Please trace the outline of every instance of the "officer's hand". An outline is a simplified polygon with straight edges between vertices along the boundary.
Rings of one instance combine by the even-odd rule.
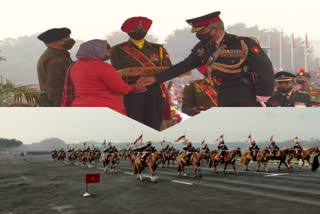
[[[145,87],[149,85],[151,85],[155,83],[156,81],[157,80],[153,77],[142,77],[138,79],[137,84],[140,84],[144,86]]]
[[[256,101],[260,103],[262,107],[266,107],[266,104],[265,104],[268,100],[270,97],[271,96],[256,96]]]
[[[146,87],[142,85],[141,81],[139,82],[138,82],[132,86],[134,86],[136,88],[131,92],[136,93],[142,93],[148,90],[147,89]]]

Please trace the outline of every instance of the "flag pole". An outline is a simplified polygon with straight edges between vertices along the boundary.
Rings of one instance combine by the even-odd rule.
[[[282,57],[283,45],[282,30],[281,28],[280,33],[280,55],[279,53],[280,58],[279,67],[279,71],[283,70],[282,67]]]
[[[292,32],[291,43],[291,64],[292,72],[294,72],[294,52],[295,44],[294,39],[294,35]]]
[[[307,55],[308,43],[308,39],[307,34],[306,32],[305,39],[305,50],[304,48],[305,56],[305,71],[308,72],[308,64]]]

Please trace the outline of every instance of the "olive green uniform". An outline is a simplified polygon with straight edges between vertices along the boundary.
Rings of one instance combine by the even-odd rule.
[[[64,82],[65,76],[68,68],[72,63],[69,53],[64,51],[48,47],[41,56],[38,62],[37,68],[38,72],[38,78],[40,85],[41,94],[40,95],[40,106],[56,107],[60,106],[61,102],[62,92],[63,94]]]

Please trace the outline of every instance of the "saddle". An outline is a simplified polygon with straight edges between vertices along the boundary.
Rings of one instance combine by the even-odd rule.
[[[280,150],[275,153],[275,157],[279,157],[280,155]]]
[[[215,159],[220,160],[220,155],[218,153],[215,157]],[[227,153],[224,154],[224,159],[228,158],[227,157]]]

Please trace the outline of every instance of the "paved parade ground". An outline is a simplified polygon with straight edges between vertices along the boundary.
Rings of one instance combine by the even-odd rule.
[[[219,174],[215,174],[205,165],[201,168],[202,178],[193,178],[193,166],[186,167],[187,177],[178,177],[176,168],[158,168],[156,172],[157,184],[150,183],[150,172],[145,168],[143,181],[139,181],[136,177],[132,175],[133,168],[128,161],[121,160],[117,173],[104,172],[100,165],[96,164],[93,168],[84,168],[78,164],[73,167],[68,161],[62,162],[54,162],[49,155],[28,156],[0,156],[0,213],[14,214],[27,213],[38,214],[49,213],[64,213],[68,214],[77,213],[150,213],[231,213],[235,214],[242,213],[273,213],[320,213],[320,171],[312,172],[307,166],[300,170],[296,164],[293,170],[289,171],[283,167],[279,173],[275,164],[268,164],[270,173],[260,172],[255,172],[255,163],[249,165],[250,172],[243,171],[242,166],[236,165],[240,176],[235,176],[229,165],[226,175],[221,174],[221,166],[218,170]],[[100,183],[89,184],[89,192],[93,195],[90,197],[83,197],[85,190],[85,174],[101,173]]]

